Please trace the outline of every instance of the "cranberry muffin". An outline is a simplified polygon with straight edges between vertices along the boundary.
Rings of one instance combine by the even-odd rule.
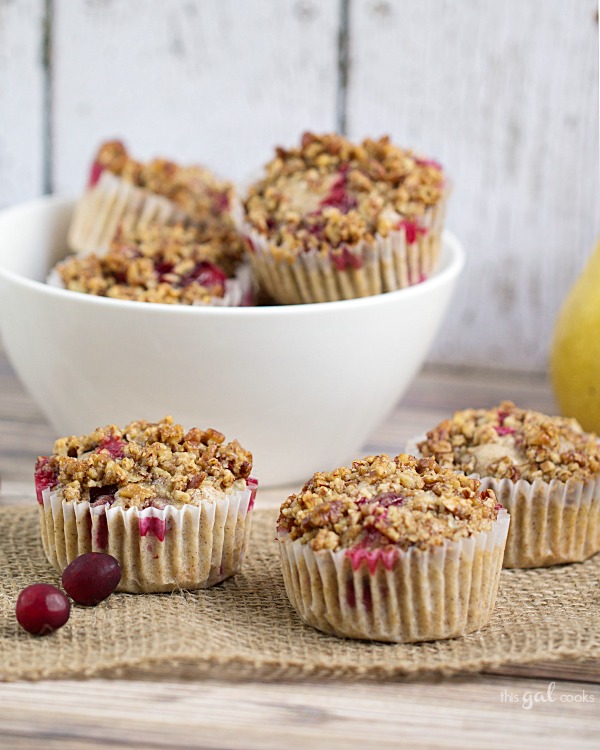
[[[274,159],[267,164],[264,177],[251,185],[245,198],[240,228],[246,236],[256,274],[261,285],[274,300],[287,304],[329,301],[366,296],[395,290],[425,280],[436,267],[448,188],[444,172],[439,164],[392,145],[387,137],[354,144],[342,136],[305,133],[298,148],[278,148]]]
[[[442,466],[480,477],[483,487],[492,489],[512,517],[504,561],[504,567],[528,568],[581,561],[600,551],[600,448],[596,435],[586,433],[575,419],[548,416],[539,412],[518,408],[512,402],[506,401],[490,409],[466,409],[458,412],[429,431],[425,439],[416,444],[421,455],[434,458]]]
[[[68,241],[70,249],[78,253],[105,253],[119,228],[127,231],[140,229],[150,223],[171,224],[179,222],[200,224],[204,229],[215,223],[230,223],[229,208],[234,194],[231,183],[219,181],[209,170],[199,166],[183,166],[161,157],[145,163],[132,158],[121,141],[108,141],[101,146],[94,160],[86,190],[76,205],[69,231]]]
[[[494,606],[509,522],[508,514],[499,506],[492,490],[481,490],[479,481],[440,466],[431,459],[419,459],[404,454],[391,458],[385,455],[371,456],[332,472],[315,474],[298,494],[292,495],[282,504],[278,521],[278,537],[286,589],[291,604],[306,623],[326,633],[344,637],[395,642],[412,642],[449,638],[475,631],[488,623]]]
[[[48,278],[48,283],[77,292],[126,300],[170,304],[244,306],[253,304],[252,273],[246,261],[242,239],[232,227],[211,228],[209,232],[197,226],[151,224],[128,232],[120,231],[112,241],[106,254],[73,255],[57,264]]]
[[[117,590],[131,592],[155,592],[209,587],[235,574],[241,568],[248,540],[257,482],[250,476],[253,456],[235,441],[227,443],[223,435],[215,430],[185,429],[168,417],[159,422],[134,421],[121,430],[113,424],[81,437],[72,436],[56,440],[53,455],[38,458],[35,473],[35,483],[40,512],[42,543],[49,562],[60,572],[81,553],[102,552],[112,554],[121,564],[122,577]]]

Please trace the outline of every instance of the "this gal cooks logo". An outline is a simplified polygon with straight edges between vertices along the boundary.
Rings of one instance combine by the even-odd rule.
[[[531,710],[536,704],[560,702],[565,703],[594,703],[595,699],[594,695],[583,690],[578,693],[564,693],[558,696],[554,695],[556,683],[550,682],[546,691],[527,691],[519,693],[503,690],[500,696],[501,702],[505,703],[520,704],[524,710]]]

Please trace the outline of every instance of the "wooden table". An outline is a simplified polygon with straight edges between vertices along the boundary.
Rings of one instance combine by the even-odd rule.
[[[31,748],[57,749],[118,747],[141,748],[362,748],[476,748],[581,749],[600,747],[600,665],[596,662],[559,662],[503,669],[479,675],[373,683],[323,682],[258,682],[101,680],[0,684],[0,749]],[[401,403],[365,446],[365,453],[377,451],[398,452],[407,438],[419,433],[455,409],[468,405],[489,406],[507,397],[528,408],[555,409],[546,381],[541,376],[436,369],[423,371]],[[5,357],[0,352],[0,503],[33,502],[32,467],[36,456],[49,450],[55,435],[15,377]],[[291,488],[261,492],[261,505],[277,505]]]

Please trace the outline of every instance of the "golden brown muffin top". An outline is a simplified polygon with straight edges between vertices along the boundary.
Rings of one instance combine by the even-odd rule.
[[[576,419],[548,416],[539,412],[518,408],[508,400],[490,409],[467,409],[459,411],[427,433],[427,438],[417,445],[423,456],[431,456],[443,466],[468,473],[500,478],[550,481],[556,479],[564,482],[570,479],[585,480],[600,474],[600,449],[596,435],[585,433]]]
[[[267,164],[265,176],[250,187],[245,203],[246,219],[250,226],[276,246],[277,252],[292,257],[302,252],[313,251],[324,253],[332,249],[353,248],[363,241],[372,242],[376,234],[386,237],[392,230],[405,228],[407,242],[414,242],[417,236],[428,231],[423,221],[428,211],[441,202],[446,193],[445,177],[440,165],[433,161],[418,157],[412,151],[393,146],[386,136],[378,140],[366,139],[356,145],[338,134],[322,135],[304,133],[299,147],[289,149],[277,148],[275,158]]]
[[[119,299],[170,304],[208,304],[213,300],[224,296],[226,279],[232,277],[242,261],[244,250],[241,238],[232,228],[221,227],[219,231],[208,232],[195,226],[151,224],[130,232],[118,234],[112,242],[106,255],[71,256],[56,266],[55,270],[65,288],[74,291]]]
[[[308,544],[315,551],[361,548],[372,549],[391,545],[405,550],[412,547],[426,549],[489,530],[500,509],[493,490],[480,491],[479,481],[440,466],[431,459],[420,459],[404,454],[392,458],[384,455],[370,456],[329,473],[316,473],[304,486],[300,493],[291,495],[282,503],[277,528],[288,534],[286,538]]]
[[[132,158],[123,143],[115,140],[107,142],[101,145],[93,163],[90,179],[90,186],[95,185],[104,169],[132,184],[160,195],[172,201],[194,220],[206,221],[209,217],[218,217],[229,209],[234,188],[231,183],[218,180],[212,172],[200,166],[183,166],[163,158],[157,158],[145,163]]]
[[[55,442],[53,455],[39,458],[36,467],[36,486],[40,500],[41,489],[48,487],[59,491],[63,499],[69,502],[88,501],[93,504],[143,508],[173,505],[198,504],[201,499],[216,497],[218,493],[244,489],[252,467],[252,455],[235,440],[227,443],[223,434],[213,429],[201,430],[196,428],[186,431],[169,416],[156,424],[142,420],[132,422],[122,429],[112,425],[97,429],[89,435],[64,437]]]

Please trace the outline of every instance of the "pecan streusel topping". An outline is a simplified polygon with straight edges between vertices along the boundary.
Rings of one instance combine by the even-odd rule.
[[[196,504],[202,499],[237,489],[244,489],[252,467],[252,455],[236,441],[226,442],[224,435],[213,429],[202,430],[194,428],[187,431],[169,416],[160,422],[134,421],[122,429],[112,425],[98,429],[86,436],[71,436],[56,440],[53,455],[39,458],[36,467],[36,485],[58,490],[66,501],[142,508],[153,506]]]
[[[288,497],[281,506],[278,528],[289,533],[289,538],[307,543],[316,551],[323,549],[349,549],[358,545],[367,548],[377,548],[392,545],[405,549],[416,547],[423,549],[441,545],[447,540],[454,540],[489,530],[498,513],[496,497],[492,490],[479,491],[480,481],[439,466],[433,459],[417,459],[404,453],[394,458],[384,455],[370,456],[329,473],[316,473],[304,486],[301,492]]]
[[[195,226],[150,224],[137,230],[118,234],[112,242],[106,255],[71,256],[54,267],[66,289],[101,296],[145,302],[173,304],[209,304],[214,298],[224,297],[226,280],[234,275],[242,261],[244,251],[241,237],[232,229],[222,225],[218,230],[213,226],[209,232]]]
[[[446,181],[441,166],[433,161],[420,158],[412,152],[392,145],[387,136],[377,140],[367,139],[356,145],[339,135],[317,135],[305,133],[299,147],[290,149],[278,148],[274,159],[266,165],[266,176],[251,186],[245,201],[246,219],[256,231],[268,237],[276,247],[272,251],[291,258],[302,252],[313,251],[324,253],[334,249],[352,248],[364,240],[373,241],[375,233],[386,237],[390,231],[404,227],[408,243],[414,242],[417,235],[428,231],[420,221],[430,209],[442,201],[446,192]]]
[[[427,439],[418,444],[420,454],[433,457],[443,466],[470,473],[499,478],[552,481],[566,481],[570,479],[585,480],[600,474],[600,448],[596,435],[584,432],[576,419],[548,416],[538,412],[519,408],[508,400],[491,409],[468,409],[456,412],[451,419],[445,420],[427,434]]]
[[[172,201],[184,211],[192,219],[205,221],[211,217],[218,217],[229,208],[231,202],[233,187],[231,183],[218,180],[209,170],[199,166],[182,166],[163,158],[158,158],[146,163],[141,162],[131,157],[121,141],[110,141],[101,145],[95,159],[92,174],[92,185],[96,182],[103,170],[107,170],[136,186],[147,189]]]

